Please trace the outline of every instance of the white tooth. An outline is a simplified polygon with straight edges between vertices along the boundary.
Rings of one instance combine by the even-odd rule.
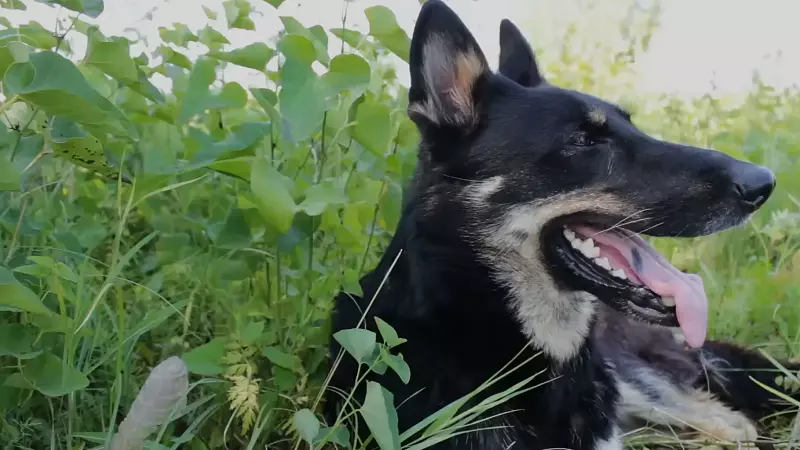
[[[627,276],[625,273],[623,269],[616,269],[611,271],[611,275],[621,279],[627,280]]]
[[[675,306],[675,301],[674,297],[670,296],[665,296],[661,298],[661,302],[665,305],[669,307]]]
[[[582,247],[582,242],[580,238],[576,238],[572,240],[570,240],[570,243],[572,248],[580,251]]]
[[[592,259],[595,258],[599,257],[600,253],[600,251],[598,247],[593,246],[591,247],[586,246],[584,247],[586,256]]]
[[[576,236],[574,231],[571,230],[567,228],[564,228],[563,233],[566,238],[570,241],[574,240]]]
[[[598,258],[594,259],[594,263],[599,266],[607,270],[612,270],[611,267],[610,263],[608,259],[604,257],[600,258]]]

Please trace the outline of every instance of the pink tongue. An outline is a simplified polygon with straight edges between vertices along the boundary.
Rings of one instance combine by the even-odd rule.
[[[629,265],[625,272],[633,271],[644,284],[654,292],[663,297],[673,297],[675,302],[678,322],[688,344],[694,347],[702,346],[706,337],[708,313],[708,304],[701,277],[694,274],[683,273],[673,266],[659,253],[642,238],[632,233],[621,231],[602,232],[586,227],[576,227],[575,231],[585,238],[590,237],[598,244],[602,251],[603,246],[616,249]],[[634,256],[634,251],[639,257]]]

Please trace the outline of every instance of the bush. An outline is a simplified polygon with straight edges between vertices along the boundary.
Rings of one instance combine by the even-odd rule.
[[[358,278],[376,264],[398,221],[406,181],[416,166],[417,131],[405,114],[407,90],[398,83],[387,54],[407,60],[409,38],[384,6],[365,9],[371,32],[305,26],[291,17],[281,17],[284,26],[272,47],[262,42],[229,49],[224,35],[208,27],[195,32],[180,24],[162,30],[158,61],[130,54],[130,40],[105,35],[80,17],[97,18],[103,1],[40,0],[75,12],[67,33],[53,34],[34,21],[0,31],[0,67],[2,94],[0,144],[0,434],[5,448],[80,448],[107,442],[128,410],[151,368],[172,355],[181,356],[192,376],[187,404],[148,443],[149,448],[245,448],[273,444],[288,447],[324,434],[315,415],[327,370],[330,300],[340,289],[359,294]],[[625,98],[627,75],[637,54],[646,50],[654,11],[639,11],[635,21],[619,28],[626,48],[598,47],[589,52],[577,36],[568,34],[558,55],[543,49],[539,57],[551,82],[624,101],[642,128],[667,138],[716,148],[775,169],[779,178],[777,193],[746,227],[691,241],[658,240],[657,245],[683,269],[702,272],[712,303],[712,335],[752,344],[772,343],[771,353],[797,354],[799,349],[800,291],[800,178],[800,147],[795,130],[800,129],[800,93],[780,92],[756,82],[745,102],[734,105],[710,96],[683,102],[674,98]],[[248,88],[222,79],[221,70],[231,64],[265,73],[271,88]],[[229,29],[253,29],[248,0],[224,0],[224,17]],[[65,35],[83,33],[90,44],[85,55],[73,55]],[[151,82],[158,74],[171,78],[172,91],[162,92]],[[331,34],[345,43],[335,57],[327,56]],[[204,55],[193,60],[185,55],[188,44],[207,47]],[[327,429],[330,442],[348,441],[337,430]],[[24,8],[22,1],[10,0],[2,8]],[[277,7],[282,0],[264,0]]]

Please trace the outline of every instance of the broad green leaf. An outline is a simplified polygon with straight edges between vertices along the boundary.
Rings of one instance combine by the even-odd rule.
[[[328,39],[327,35],[321,27],[317,26],[307,28],[301,24],[298,20],[290,16],[281,16],[280,18],[287,34],[303,36],[311,42],[314,50],[314,58],[324,65],[328,66],[330,59],[328,52]]]
[[[322,427],[313,443],[316,444],[324,441],[328,443],[333,443],[343,448],[350,448],[350,434],[347,428],[342,423],[334,428],[328,427]]]
[[[253,158],[252,156],[238,158],[226,159],[215,161],[207,166],[211,169],[238,178],[249,183],[250,179],[253,162]]]
[[[347,203],[348,199],[343,186],[338,186],[330,182],[324,182],[319,184],[313,185],[308,188],[305,193],[305,198],[298,207],[310,216],[317,216],[323,213],[329,205],[343,205]]]
[[[346,329],[337,332],[333,335],[334,339],[341,344],[344,349],[360,363],[363,363],[371,357],[376,347],[376,337],[375,333],[369,330],[361,329]]]
[[[35,348],[35,344],[37,336],[37,331],[35,328],[21,324],[2,324],[0,327],[0,356],[10,356],[21,359],[30,359],[35,357],[40,354],[42,350]]]
[[[0,159],[0,191],[18,191],[21,187],[21,171],[14,165],[11,162]],[[2,123],[0,126],[4,126]]]
[[[211,20],[216,20],[218,16],[216,12],[203,5],[201,6],[207,18]]]
[[[359,411],[379,446],[383,450],[400,450],[400,440],[398,428],[398,422],[393,395],[379,384],[372,381],[367,381],[367,393],[363,404]]]
[[[272,6],[277,9],[285,0],[264,0],[264,1]]]
[[[198,150],[193,159],[194,163],[204,164],[212,162],[223,156],[227,153],[240,151],[251,147],[258,143],[269,133],[271,124],[263,122],[249,122],[235,127],[227,138],[218,142],[212,142]]]
[[[22,368],[22,374],[32,385],[36,390],[49,397],[57,397],[65,395],[78,390],[86,388],[89,384],[89,380],[84,374],[56,356],[48,353],[46,353],[25,362]]]
[[[27,6],[20,0],[0,0],[0,8],[14,10],[27,10]],[[5,17],[0,17],[0,23],[3,23],[7,28],[11,28],[12,26]]]
[[[90,17],[96,18],[103,12],[104,8],[103,0],[36,0],[37,2],[47,4],[53,6],[57,5],[62,6],[72,11],[85,14]]]
[[[99,173],[104,176],[114,178],[118,177],[119,171],[107,162],[104,151],[103,146],[97,138],[83,130],[77,123],[64,117],[56,116],[52,121],[50,132],[51,138],[51,146],[55,154],[68,160],[77,165]]]
[[[334,57],[330,64],[330,68],[328,72],[323,75],[322,80],[325,84],[330,94],[335,94],[342,90],[347,89],[353,91],[364,89],[369,84],[370,78],[370,67],[366,60],[359,56],[354,54],[343,54]]]
[[[296,143],[304,140],[317,130],[322,122],[326,107],[325,99],[322,94],[322,87],[317,76],[311,67],[292,59],[288,59],[281,69],[282,88],[279,93],[279,102],[281,116],[285,122],[284,129],[289,132],[289,136],[283,136],[286,140]]]
[[[230,42],[225,36],[208,25],[199,31],[198,35],[199,35],[200,42],[207,46],[211,51],[217,50],[225,44],[229,44]]]
[[[88,38],[87,50],[84,62],[97,68],[106,74],[138,93],[158,103],[163,103],[166,99],[161,91],[151,83],[146,75],[133,60],[130,55],[130,42],[124,37],[105,38],[96,27],[91,27],[87,34]]]
[[[263,349],[263,355],[274,364],[289,370],[298,370],[302,365],[300,359],[295,355],[291,355],[284,352],[278,348],[273,346],[268,346]]]
[[[264,219],[274,227],[280,233],[289,232],[297,207],[291,195],[287,189],[287,178],[279,172],[264,158],[257,158],[252,167],[250,182],[252,191],[255,197],[258,209]]]
[[[384,343],[390,348],[395,347],[406,342],[407,340],[399,337],[396,331],[388,323],[376,316],[375,319],[379,332]]]
[[[10,65],[17,62],[27,62],[32,49],[27,45],[21,42],[15,41],[11,41],[0,45],[0,77],[4,74]]]
[[[268,61],[273,57],[275,52],[270,47],[263,43],[254,43],[244,47],[226,52],[213,51],[208,53],[208,56],[227,62],[261,71],[265,70]]]
[[[181,358],[187,366],[188,371],[194,374],[205,376],[213,376],[221,374],[225,371],[226,367],[222,361],[225,354],[225,340],[222,338],[215,338],[207,343],[195,348],[188,352],[183,354]]]
[[[314,62],[316,56],[314,46],[311,40],[304,36],[295,34],[287,34],[282,37],[278,43],[278,50],[286,56],[287,60],[295,60],[309,66]]]
[[[395,14],[388,8],[384,6],[372,6],[364,10],[370,25],[370,29],[369,34],[376,38],[379,42],[392,52],[403,60],[409,62],[410,39],[404,30],[397,23]]]
[[[17,27],[0,31],[0,46],[12,41],[22,42],[33,47],[44,50],[49,50],[54,48],[58,45],[58,41],[51,31],[44,27],[36,21],[32,21]],[[65,50],[70,49],[66,42],[62,42],[61,48]]]
[[[189,77],[187,91],[184,96],[179,107],[178,118],[179,123],[185,123],[195,115],[208,109],[223,108],[237,108],[244,107],[247,101],[247,92],[237,83],[226,83],[219,92],[213,92],[208,88],[216,79],[216,61],[202,56],[196,63]]]
[[[32,313],[49,315],[53,312],[46,307],[35,293],[18,281],[8,269],[0,267],[0,306],[7,306]]]
[[[353,131],[353,136],[356,141],[376,156],[383,157],[389,148],[391,136],[391,109],[387,104],[371,102],[365,102],[358,106],[356,117],[356,124]]]
[[[311,410],[304,408],[303,409],[296,411],[293,416],[293,423],[301,438],[308,443],[313,444],[314,440],[320,431],[320,422]]]
[[[383,360],[399,377],[404,384],[407,384],[410,380],[411,373],[410,372],[410,368],[403,358],[402,354],[393,355],[384,349],[381,350]]]
[[[276,108],[278,98],[276,93],[270,89],[262,88],[251,88],[250,90],[253,96],[268,115],[273,124],[277,124],[281,123],[281,119],[280,114]]]
[[[136,137],[136,132],[123,113],[104,97],[92,88],[73,63],[60,55],[49,50],[29,55],[29,61],[12,64],[7,70],[4,79],[8,95],[18,95],[26,101],[51,115],[63,116],[82,124],[108,128],[112,131]]]
[[[223,3],[227,23],[229,28],[235,28],[249,30],[255,30],[255,25],[249,16],[252,11],[252,7],[248,0],[226,0]]]
[[[185,24],[179,23],[173,23],[173,28],[169,29],[164,27],[158,27],[159,35],[163,41],[175,44],[181,47],[186,47],[189,42],[198,42],[200,41],[199,37],[190,30]]]
[[[192,64],[190,60],[186,56],[181,53],[174,50],[166,46],[161,46],[156,50],[156,54],[161,56],[165,63],[171,64],[188,70],[192,70]]]
[[[337,37],[352,47],[357,49],[365,37],[357,31],[352,30],[344,28],[331,28],[330,32]]]

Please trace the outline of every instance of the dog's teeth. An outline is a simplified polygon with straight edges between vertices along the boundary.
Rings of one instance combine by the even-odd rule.
[[[623,269],[616,269],[611,271],[611,275],[618,278],[625,280],[627,279],[627,276]]]
[[[580,251],[582,247],[582,242],[580,238],[576,238],[569,241],[572,248]]]
[[[661,302],[666,306],[671,307],[675,306],[675,301],[674,297],[670,296],[665,296],[661,298]]]
[[[600,253],[600,251],[598,247],[589,247],[584,244],[586,246],[584,247],[586,256],[592,259],[599,257]]]
[[[567,228],[564,228],[563,232],[564,236],[570,241],[573,241],[575,238],[576,237],[575,232]]]
[[[594,259],[594,263],[599,266],[607,270],[612,270],[611,267],[610,263],[608,259],[604,257],[600,258],[598,258]]]

